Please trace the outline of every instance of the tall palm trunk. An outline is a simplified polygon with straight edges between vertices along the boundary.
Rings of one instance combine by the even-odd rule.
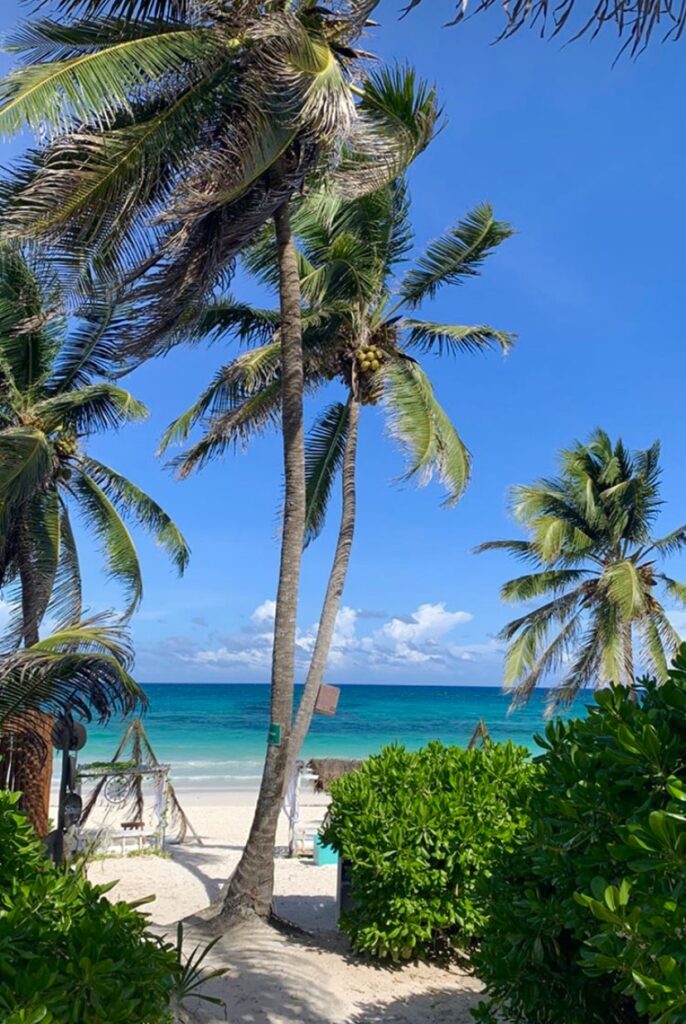
[[[27,815],[38,835],[44,836],[47,832],[52,771],[52,752],[51,735],[53,720],[50,715],[34,714],[31,719],[30,731],[25,730],[26,723],[18,721],[11,737],[11,768],[8,779],[11,788],[22,793],[19,806]],[[22,635],[24,646],[29,647],[38,642],[40,614],[39,599],[39,582],[36,578],[27,525],[24,521],[20,527],[19,543],[22,616]]]
[[[306,485],[304,452],[302,334],[299,278],[295,245],[291,234],[288,207],[285,203],[274,214],[279,266],[281,363],[282,373],[282,424],[285,476],[285,499],[272,663],[270,725],[264,769],[255,814],[245,849],[223,897],[220,917],[250,914],[267,917],[271,909],[274,876],[273,851],[286,774],[293,705],[297,611],[300,571],[305,527]]]
[[[348,405],[348,431],[342,469],[342,509],[338,537],[313,653],[300,703],[292,730],[289,747],[288,778],[295,767],[295,763],[310,727],[319,688],[322,682],[348,571],[356,518],[356,464],[360,406],[356,396],[352,393]]]

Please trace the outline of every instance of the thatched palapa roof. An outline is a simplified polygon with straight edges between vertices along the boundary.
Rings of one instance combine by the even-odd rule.
[[[353,771],[362,765],[363,761],[359,759],[318,758],[308,761],[307,766],[317,777],[315,788],[317,792],[329,792],[331,784],[343,775]]]

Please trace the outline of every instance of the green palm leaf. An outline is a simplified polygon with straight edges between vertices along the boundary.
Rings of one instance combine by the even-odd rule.
[[[515,336],[511,333],[499,331],[486,325],[467,326],[461,325],[448,325],[404,318],[400,325],[409,332],[404,343],[407,347],[416,348],[426,352],[437,351],[440,356],[445,352],[456,355],[468,352],[475,352],[498,347],[506,354],[513,345]]]
[[[185,478],[193,472],[203,467],[207,462],[224,454],[227,448],[244,443],[267,427],[278,423],[281,409],[281,380],[277,379],[249,396],[225,413],[212,420],[204,437],[185,452],[170,462],[181,479]]]
[[[393,360],[384,371],[387,407],[391,418],[390,432],[408,451],[410,462],[405,478],[418,475],[422,484],[427,483],[436,472],[448,492],[445,504],[452,505],[458,500],[467,484],[470,471],[470,460],[468,452],[441,406],[437,402],[429,380],[416,362],[408,358]]]
[[[175,73],[182,75],[193,62],[210,59],[217,51],[219,40],[217,35],[207,30],[156,22],[149,23],[131,22],[123,28],[123,23],[95,22],[69,27],[75,38],[80,37],[84,40],[79,47],[83,52],[68,59],[44,63],[34,63],[11,72],[0,87],[0,133],[6,136],[16,134],[27,128],[31,130],[61,132],[71,123],[78,124],[113,121],[119,110],[127,107],[131,95],[148,86],[150,82]],[[30,49],[32,32],[37,44],[46,38],[53,23],[45,22],[23,29],[23,39],[14,48]],[[99,46],[92,40],[100,38],[108,40],[114,26],[114,41]]]
[[[159,452],[164,453],[171,444],[185,441],[193,427],[204,417],[217,418],[242,403],[245,398],[265,385],[273,381],[280,368],[280,347],[277,341],[241,355],[229,365],[221,368],[197,401],[167,428],[160,443]]]
[[[7,514],[44,487],[53,469],[53,456],[45,434],[40,430],[23,427],[10,427],[0,430],[0,516]]]
[[[412,68],[397,66],[391,68],[385,67],[370,73],[359,93],[360,97],[348,144],[334,175],[334,189],[347,198],[352,199],[373,192],[394,181],[426,147],[434,135],[440,114],[434,89],[416,76]]]
[[[399,292],[404,302],[414,308],[425,299],[432,298],[440,287],[446,284],[460,284],[463,279],[478,275],[484,259],[499,245],[513,234],[512,228],[506,223],[495,220],[492,208],[488,203],[477,207],[464,219],[429,245],[413,269],[407,272],[400,284]]]
[[[105,625],[101,620],[91,620],[54,633],[31,647],[2,658],[0,665],[0,726],[19,721],[24,729],[31,728],[33,712],[42,712],[59,716],[69,708],[75,715],[89,721],[95,716],[103,723],[116,713],[126,715],[147,704],[145,695],[129,674],[132,653],[121,627]]]
[[[341,403],[335,403],[327,408],[318,419],[308,437],[305,449],[306,481],[306,495],[305,546],[309,545],[320,533],[323,527],[334,480],[342,465],[346,445],[349,419],[349,405]]]
[[[531,600],[536,597],[559,593],[572,585],[578,584],[589,575],[588,570],[570,569],[554,569],[528,575],[511,580],[504,584],[501,590],[501,598],[505,601]]]
[[[74,473],[71,483],[71,489],[78,498],[78,507],[86,522],[93,528],[101,543],[105,553],[108,574],[122,584],[129,601],[123,615],[127,618],[131,616],[142,600],[143,589],[140,565],[135,547],[126,526],[112,503],[95,481],[85,472]]]
[[[640,618],[647,609],[647,597],[643,581],[635,564],[629,560],[622,560],[606,567],[603,576],[603,580],[607,586],[608,594],[612,601],[619,609],[624,619],[631,620]]]
[[[96,383],[71,391],[57,395],[35,404],[35,412],[46,431],[51,432],[60,427],[80,432],[108,429],[116,429],[128,423],[147,418],[148,411],[144,404],[137,400],[126,390],[107,383]]]
[[[82,471],[101,488],[104,493],[123,515],[134,518],[141,526],[152,534],[158,543],[167,553],[181,575],[187,567],[190,553],[184,537],[166,512],[144,492],[130,481],[109,467],[91,458],[83,456],[79,459]]]

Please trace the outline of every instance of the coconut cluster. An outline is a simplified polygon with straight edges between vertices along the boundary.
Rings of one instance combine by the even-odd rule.
[[[75,434],[66,431],[60,433],[54,442],[54,448],[56,453],[60,459],[65,459],[75,455],[77,451],[77,440]]]
[[[363,373],[372,373],[378,371],[384,358],[384,351],[375,345],[367,343],[360,345],[356,353],[356,357],[359,369]]]

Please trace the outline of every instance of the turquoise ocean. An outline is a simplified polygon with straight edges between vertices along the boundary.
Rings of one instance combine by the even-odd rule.
[[[349,685],[342,687],[338,711],[334,717],[316,716],[305,746],[304,756],[364,757],[395,741],[415,750],[434,738],[450,744],[466,745],[480,719],[484,720],[493,740],[510,740],[535,751],[534,735],[545,728],[545,693],[536,693],[528,705],[509,714],[509,698],[496,687],[438,686]],[[265,743],[269,703],[269,686],[256,684],[148,684],[144,687],[151,704],[144,717],[145,728],[158,759],[172,764],[172,779],[178,788],[198,790],[217,788],[253,789],[258,785]],[[79,762],[110,760],[124,731],[125,723],[117,720],[104,727],[93,723],[88,726],[88,742],[79,755]],[[586,700],[579,699],[572,713],[583,714]]]

